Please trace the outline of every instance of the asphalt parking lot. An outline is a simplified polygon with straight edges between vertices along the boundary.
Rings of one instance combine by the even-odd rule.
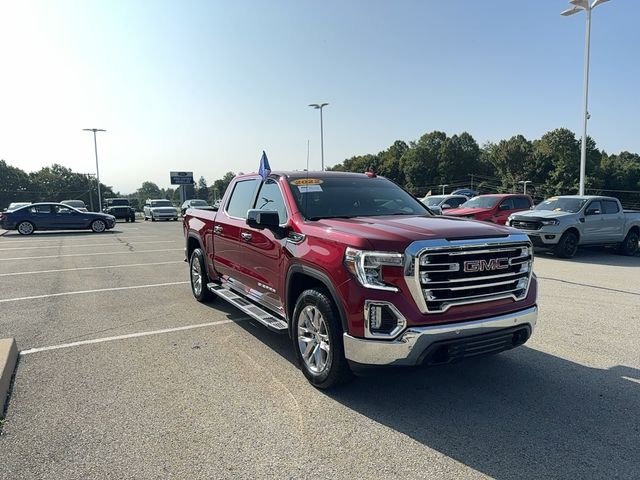
[[[539,253],[534,268],[540,280],[540,319],[535,335],[524,347],[473,362],[427,369],[377,371],[333,392],[321,392],[309,385],[295,365],[288,338],[266,330],[225,303],[198,304],[191,296],[184,257],[180,222],[118,223],[114,230],[102,234],[42,232],[24,238],[11,231],[0,237],[0,338],[15,337],[21,352],[0,438],[0,479],[171,478],[640,478],[640,257],[625,258],[603,250],[582,250],[575,259],[565,261]]]

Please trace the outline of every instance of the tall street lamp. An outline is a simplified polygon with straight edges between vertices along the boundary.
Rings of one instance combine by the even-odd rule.
[[[323,107],[324,107],[330,104],[327,103],[323,103],[319,104],[309,104],[309,106],[320,110],[320,119],[321,141],[321,170],[324,171],[324,163],[323,140],[323,118],[322,111]]]
[[[527,192],[527,184],[532,183],[532,181],[528,181],[529,180],[525,181],[519,181],[518,183],[523,185],[523,192],[525,196]]]
[[[442,187],[442,195],[446,194],[445,193],[445,187],[450,186],[447,184],[441,184],[438,186]]]
[[[93,132],[94,140],[94,145],[96,164],[97,189],[98,195],[98,212],[100,212],[102,207],[101,199],[100,184],[99,172],[98,163],[98,156],[97,147],[96,132],[107,132],[103,129],[99,129],[93,128],[91,129],[83,129],[83,131],[89,131]]]
[[[591,13],[593,9],[610,0],[594,0],[590,5],[589,0],[568,0],[573,6],[560,13],[564,16],[569,16],[577,13],[583,10],[586,12],[586,29],[584,59],[584,95],[583,100],[584,104],[583,119],[583,130],[581,148],[580,176],[579,191],[579,195],[584,195],[586,160],[587,123],[589,117],[588,108],[588,93],[589,71],[590,36],[591,24]]]

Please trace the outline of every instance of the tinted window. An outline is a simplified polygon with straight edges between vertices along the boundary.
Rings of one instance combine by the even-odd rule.
[[[64,215],[72,214],[73,210],[70,208],[63,206],[59,206],[54,206],[54,208],[57,212],[59,214],[66,214]]]
[[[597,210],[600,213],[602,213],[602,209],[600,201],[593,201],[588,205],[586,210],[589,211]]]
[[[512,197],[501,202],[499,209],[504,210],[510,210],[514,209],[514,203]]]
[[[453,208],[457,208],[459,206],[463,203],[467,201],[467,198],[452,198],[448,200],[445,203],[449,205]]]
[[[238,181],[235,185],[230,199],[228,203],[227,210],[228,215],[239,218],[246,218],[246,212],[250,209],[255,191],[258,183],[258,179],[252,179],[250,180]]]
[[[526,209],[530,208],[531,205],[528,199],[524,197],[518,197],[513,199],[515,209]]]
[[[51,205],[38,205],[36,206],[32,207],[28,210],[32,213],[51,213]]]
[[[159,207],[172,207],[172,203],[168,200],[158,200],[154,201],[151,201],[151,206],[152,208]]]
[[[602,213],[609,214],[614,214],[619,212],[619,208],[617,202],[609,200],[605,200],[604,202],[603,200],[604,212]]]
[[[284,200],[277,184],[274,180],[268,179],[262,186],[256,200],[255,208],[262,210],[277,211],[279,215],[279,223],[284,223],[288,219]]]

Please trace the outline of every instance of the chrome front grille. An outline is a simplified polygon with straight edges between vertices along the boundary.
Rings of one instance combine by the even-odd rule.
[[[515,219],[511,221],[511,226],[518,229],[529,230],[539,230],[542,226],[540,222],[536,221],[528,221]]]
[[[444,312],[453,306],[491,301],[506,298],[521,300],[526,297],[532,273],[533,256],[531,243],[525,235],[512,235],[506,239],[500,239],[451,241],[419,242],[412,246],[416,253],[411,256],[412,265],[407,265],[406,270],[407,282],[418,305],[424,313]]]

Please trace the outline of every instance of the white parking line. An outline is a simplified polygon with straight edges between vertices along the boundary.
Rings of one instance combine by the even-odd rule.
[[[21,351],[20,356],[40,352],[73,347],[119,340],[168,333],[213,326],[231,323],[235,323],[249,319],[249,317],[240,319],[234,320],[230,319],[205,323],[159,330],[134,333],[130,334],[88,340],[37,348],[33,348]]]
[[[80,256],[83,257],[103,255],[118,255],[131,254],[150,253],[157,252],[180,251],[184,251],[184,248],[177,248],[175,249],[164,249],[152,250],[130,251],[111,252],[89,253],[70,254],[42,256],[22,257],[0,258],[0,261],[19,260],[24,260],[43,259],[48,258],[71,257],[76,257]]]
[[[41,274],[85,270],[103,269],[112,268],[139,267],[137,266],[151,266],[173,264],[180,263],[184,263],[183,259],[176,261],[158,262],[148,263],[126,264],[102,266],[81,267],[64,269],[58,269],[34,271],[7,273],[0,274],[0,277],[33,274]]]
[[[179,285],[189,283],[188,281],[182,281],[178,282],[173,282],[158,284],[139,285],[135,286],[121,287],[117,287],[98,289],[79,291],[66,292],[23,297],[10,298],[6,299],[0,299],[0,303],[5,303],[18,301],[38,299],[62,296],[64,296],[103,292],[125,290],[134,289],[149,288]]]
[[[46,246],[26,247],[22,247],[0,248],[0,251],[17,250],[47,249],[56,248],[79,248],[86,247],[109,246],[127,246],[127,244],[120,242],[111,242],[113,243],[91,244],[76,244],[54,245]],[[176,240],[170,240],[166,241],[151,241],[135,242],[136,245],[143,244],[168,243],[176,243]]]
[[[26,237],[21,235],[17,235],[9,237],[5,236],[2,237],[2,242],[16,242],[32,244],[37,244],[50,242],[54,240],[60,240],[82,238],[78,236],[65,237],[59,236],[52,236],[50,239]],[[133,238],[157,238],[157,235],[123,236],[118,236],[121,234],[108,232],[109,233],[103,233],[98,236],[90,236],[82,237],[83,241],[89,238],[93,238],[99,241],[108,238],[115,238],[125,240]]]

